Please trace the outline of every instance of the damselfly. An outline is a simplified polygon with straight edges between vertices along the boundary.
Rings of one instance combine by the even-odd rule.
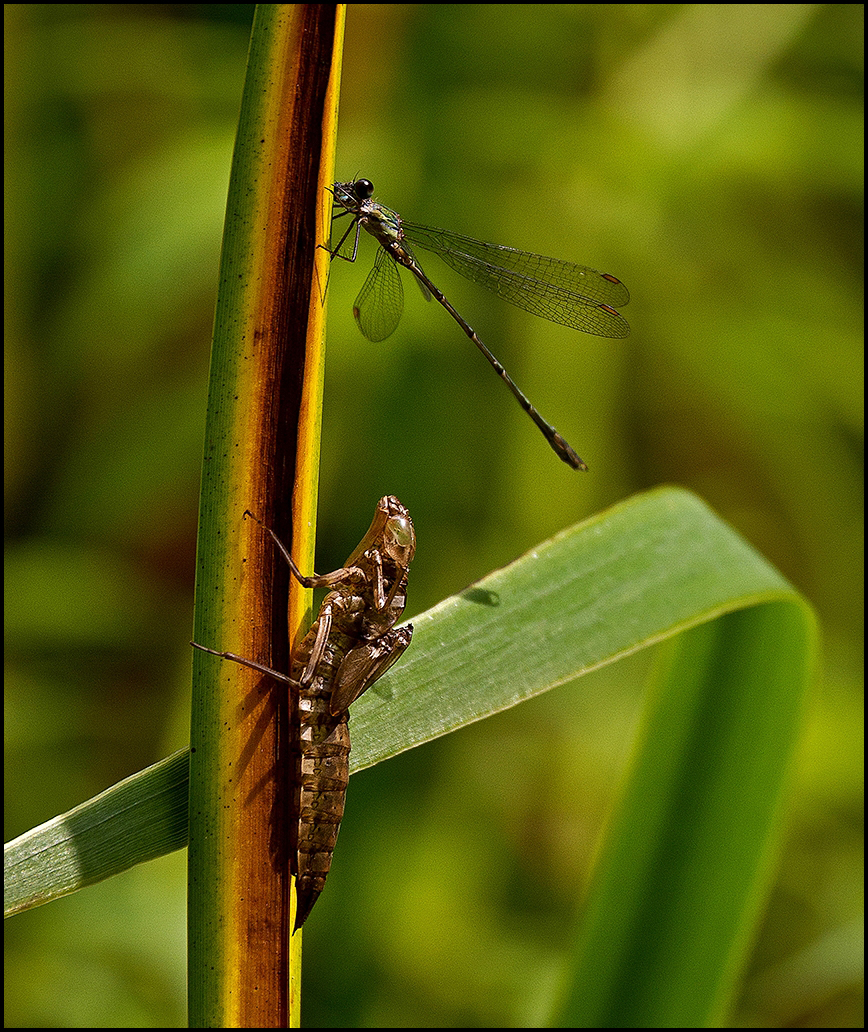
[[[293,864],[297,895],[296,930],[304,923],[325,884],[343,813],[349,774],[349,706],[390,668],[410,644],[413,626],[395,627],[405,608],[409,564],[415,553],[415,531],[408,511],[394,495],[380,498],[371,527],[343,566],[329,574],[304,576],[274,532],[266,528],[298,581],[307,588],[329,587],[315,622],[294,652],[289,676],[252,660],[192,643],[198,649],[259,671],[290,685],[296,702],[297,728],[293,736],[295,768],[295,813],[297,817]]]
[[[410,244],[435,253],[457,272],[524,310],[548,320],[603,337],[622,338],[629,334],[629,325],[616,309],[629,301],[629,290],[615,277],[584,266],[499,245],[486,243],[455,233],[410,222],[371,199],[374,185],[366,179],[333,184],[334,201],[342,208],[333,218],[351,215],[351,224],[331,252],[332,256],[355,262],[361,227],[381,244],[374,264],[356,300],[353,311],[362,334],[372,342],[384,340],[396,329],[403,310],[403,290],[395,262],[412,272],[427,299],[436,298],[488,360],[560,458],[574,469],[587,470],[586,464],[557,430],[542,417],[480,338],[423,271]]]

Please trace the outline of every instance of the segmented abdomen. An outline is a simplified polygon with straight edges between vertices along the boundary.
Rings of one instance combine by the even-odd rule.
[[[333,633],[326,645],[315,675],[308,686],[300,687],[298,696],[299,734],[297,762],[298,818],[296,851],[297,865],[296,877],[297,907],[295,929],[301,927],[321,892],[325,883],[344,811],[349,774],[350,739],[347,725],[348,713],[333,716],[329,712],[329,701],[336,671],[351,642],[347,635]],[[293,676],[300,676],[310,650],[303,647],[314,641],[317,628],[316,622],[299,650],[299,671],[293,670]]]

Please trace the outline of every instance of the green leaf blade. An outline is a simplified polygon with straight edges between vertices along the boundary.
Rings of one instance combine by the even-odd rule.
[[[352,770],[356,770],[506,708],[646,646],[726,612],[794,591],[786,580],[700,500],[686,491],[666,487],[631,499],[555,536],[513,563],[413,620],[415,640],[400,664],[354,705],[351,728],[353,736]]]
[[[188,832],[187,795],[189,779],[189,750],[184,749],[129,777],[70,811],[28,831],[4,846],[4,916],[8,916],[55,899],[186,845]]]
[[[770,877],[779,831],[781,807],[801,726],[810,678],[815,632],[810,610],[797,600],[783,600],[733,613],[682,635],[667,648],[625,788],[597,864],[571,963],[562,1005],[552,1023],[562,1027],[711,1027],[723,1023],[735,981],[741,971]]]

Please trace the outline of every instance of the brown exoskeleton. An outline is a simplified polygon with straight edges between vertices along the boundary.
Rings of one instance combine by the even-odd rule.
[[[249,666],[291,685],[296,699],[299,725],[296,750],[297,848],[294,863],[297,896],[296,929],[302,926],[324,886],[344,810],[349,771],[348,707],[394,664],[410,643],[413,626],[395,627],[405,608],[409,564],[415,553],[415,531],[408,511],[396,497],[387,495],[379,501],[369,530],[341,568],[325,575],[303,576],[274,532],[266,528],[298,581],[307,588],[329,587],[314,623],[293,654],[289,676],[237,655],[191,643],[202,651]]]

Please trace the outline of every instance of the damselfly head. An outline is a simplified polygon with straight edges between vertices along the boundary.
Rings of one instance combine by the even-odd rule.
[[[337,182],[333,184],[331,191],[337,203],[350,210],[356,209],[358,205],[372,196],[374,188],[372,183],[364,178],[350,182]]]

